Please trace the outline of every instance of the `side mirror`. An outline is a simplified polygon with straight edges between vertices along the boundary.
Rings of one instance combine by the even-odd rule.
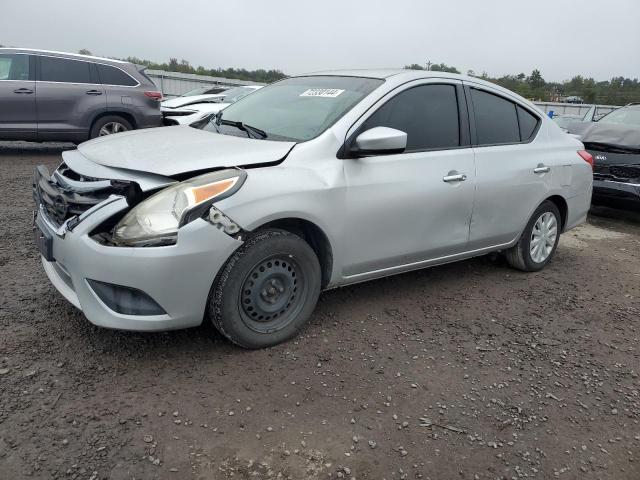
[[[403,152],[406,148],[407,142],[407,134],[399,130],[386,127],[375,127],[358,135],[353,144],[351,149],[351,153],[356,156],[390,154]]]

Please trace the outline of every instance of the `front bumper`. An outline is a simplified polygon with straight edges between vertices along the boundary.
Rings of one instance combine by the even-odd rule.
[[[125,198],[112,199],[83,214],[83,220],[76,224],[71,232],[66,229],[67,222],[59,228],[49,222],[42,208],[36,213],[40,218],[38,223],[52,235],[52,263],[42,258],[43,267],[51,282],[65,298],[82,311],[90,322],[101,327],[126,330],[149,331],[167,330],[191,327],[202,324],[210,289],[217,273],[232,253],[242,242],[229,236],[204,220],[198,219],[180,229],[176,245],[159,247],[116,247],[99,244],[89,236],[90,232],[107,219],[128,207]],[[167,313],[162,315],[124,315],[110,309],[98,296],[90,286],[87,279],[138,289],[150,296]]]
[[[609,180],[600,180],[594,179],[593,184],[593,203],[598,204],[610,204],[614,205],[623,204],[628,204],[640,207],[640,183],[628,183]]]

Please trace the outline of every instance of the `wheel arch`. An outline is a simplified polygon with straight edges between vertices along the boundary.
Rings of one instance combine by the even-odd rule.
[[[131,113],[117,110],[109,110],[98,113],[93,119],[90,124],[89,134],[93,128],[95,124],[98,120],[107,116],[119,116],[131,123],[133,129],[137,129],[137,123],[135,117]]]
[[[285,217],[271,220],[252,229],[252,231],[257,231],[272,228],[276,228],[284,230],[299,236],[305,240],[312,248],[316,254],[320,263],[321,269],[321,285],[323,289],[327,287],[332,277],[334,259],[332,246],[328,236],[318,225],[309,220],[297,217]]]
[[[561,232],[564,231],[567,224],[568,212],[568,204],[565,198],[560,195],[553,195],[545,199],[545,201],[549,201],[555,204],[560,212],[561,218]]]

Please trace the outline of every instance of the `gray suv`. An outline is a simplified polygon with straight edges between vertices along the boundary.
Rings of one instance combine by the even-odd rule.
[[[162,95],[139,67],[127,62],[88,56],[46,51],[14,48],[0,48],[0,140],[57,141],[82,142],[91,138],[128,130],[161,126],[160,102]]]

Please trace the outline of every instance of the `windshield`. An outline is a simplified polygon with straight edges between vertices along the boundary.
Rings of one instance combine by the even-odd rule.
[[[620,124],[625,125],[640,126],[640,105],[634,105],[617,109],[606,115],[599,120],[598,123]]]
[[[259,90],[241,101],[231,105],[221,112],[225,122],[239,122],[264,131],[267,140],[305,141],[316,137],[332,125],[366,96],[383,83],[383,80],[357,77],[324,76],[292,77]],[[234,134],[226,130],[236,128],[228,125],[217,125],[215,118],[204,127],[205,130]]]

